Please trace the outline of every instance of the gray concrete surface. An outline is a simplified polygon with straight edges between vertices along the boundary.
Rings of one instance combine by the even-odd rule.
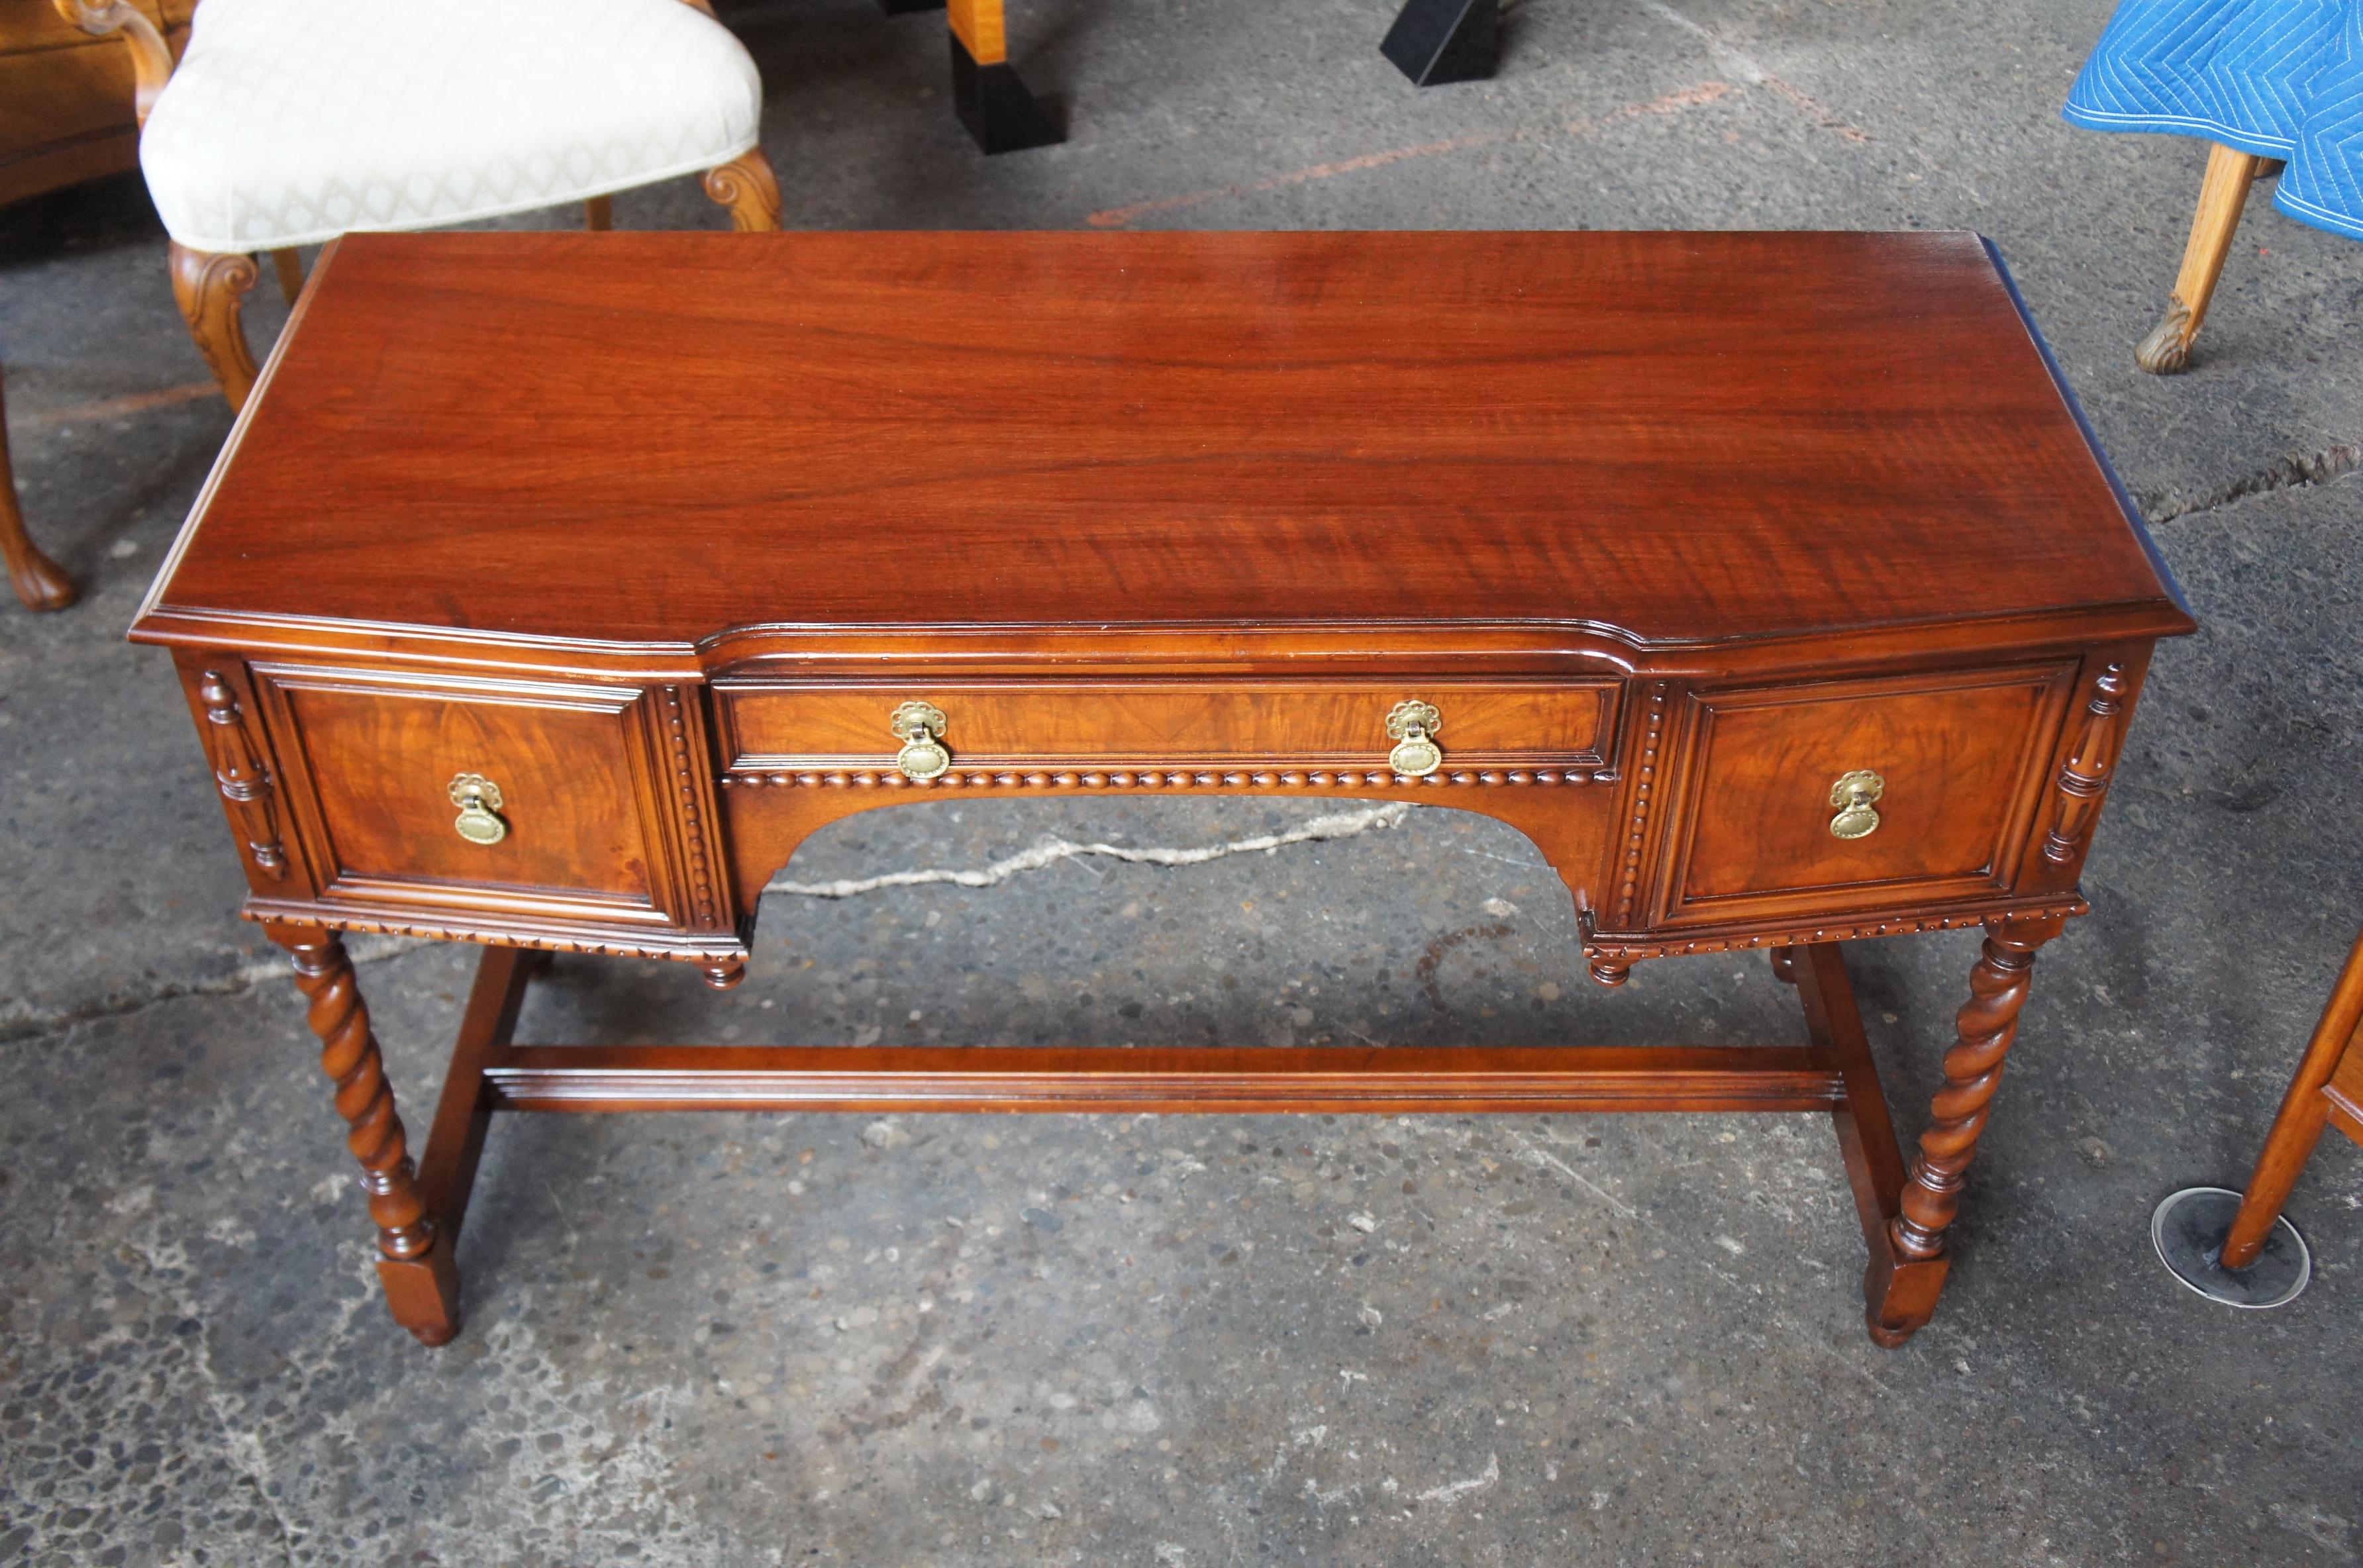
[[[1859,1330],[1859,1245],[1827,1126],[1811,1118],[516,1119],[497,1130],[464,1247],[471,1327],[439,1353],[394,1331],[373,1295],[364,1220],[295,996],[235,918],[238,871],[164,661],[118,639],[227,425],[171,305],[160,235],[134,181],[108,182],[0,212],[0,351],[27,512],[89,597],[63,616],[0,620],[0,1560],[39,1563],[2338,1563],[2363,1551],[2363,1451],[2350,1369],[2363,1353],[2363,1157],[2333,1139],[2296,1194],[2321,1278],[2289,1309],[2238,1315],[2183,1293],[2148,1254],[2147,1210],[2179,1185],[2241,1179],[2363,904],[2363,651],[2357,328],[2363,253],[2253,204],[2192,371],[2153,381],[2130,363],[2172,272],[2203,154],[2191,144],[2074,132],[2054,112],[2106,6],[1787,0],[1524,0],[1498,80],[1415,94],[1375,53],[1384,5],[1015,1],[1018,62],[1073,116],[1065,147],[982,161],[949,120],[937,17],[885,19],[865,0],[773,0],[731,11],[771,84],[766,141],[801,226],[1976,226],[2000,243],[2206,626],[2162,653],[2086,882],[2096,911],[2047,954],[1960,1227],[1954,1280],[1936,1322],[1900,1353],[1874,1350]],[[528,1038],[1437,1043],[1790,1038],[1789,1001],[1758,961],[1647,965],[1620,994],[1582,983],[1564,895],[1524,839],[1486,820],[1427,809],[1352,836],[1171,870],[1080,858],[995,886],[769,900],[753,978],[726,998],[666,967],[564,961],[527,1009]],[[787,874],[804,882],[992,861],[1048,836],[1200,847],[1298,823],[1324,807],[1235,801],[972,804],[855,818],[810,844]],[[1914,1127],[1974,946],[1963,933],[1856,949],[1875,1046]],[[364,967],[399,1089],[424,1108],[468,977],[465,952],[380,941]],[[626,226],[713,226],[715,211],[685,182],[620,198]]]

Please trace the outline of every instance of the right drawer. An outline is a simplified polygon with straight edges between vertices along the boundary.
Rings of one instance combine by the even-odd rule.
[[[1806,917],[1994,898],[2008,892],[2041,800],[2046,773],[2075,683],[2077,665],[2066,662],[1792,687],[1701,690],[1689,694],[1684,761],[1677,766],[1657,925],[1713,925],[1779,916]]]

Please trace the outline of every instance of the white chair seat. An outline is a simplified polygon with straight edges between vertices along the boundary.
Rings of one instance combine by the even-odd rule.
[[[185,53],[148,117],[139,147],[143,173],[169,235],[193,250],[235,253],[319,243],[349,231],[427,228],[569,202],[722,165],[756,144],[762,89],[754,62],[725,28],[678,0],[202,0]]]

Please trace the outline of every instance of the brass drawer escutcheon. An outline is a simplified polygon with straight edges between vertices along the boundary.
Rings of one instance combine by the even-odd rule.
[[[1431,735],[1441,727],[1441,714],[1435,706],[1420,700],[1409,700],[1398,704],[1387,716],[1386,727],[1389,736],[1398,742],[1388,756],[1389,766],[1399,774],[1416,778],[1434,773],[1443,763],[1443,753]]]
[[[1837,779],[1830,790],[1829,803],[1840,809],[1829,823],[1830,834],[1842,840],[1855,840],[1868,836],[1880,825],[1881,819],[1872,803],[1883,797],[1884,780],[1876,771],[1865,769],[1848,772]]]
[[[496,813],[503,808],[503,796],[499,786],[481,774],[463,773],[455,777],[449,787],[449,799],[460,810],[453,826],[462,837],[482,846],[500,843],[510,832],[507,823]]]
[[[953,757],[940,739],[948,723],[945,712],[928,702],[915,701],[904,702],[893,711],[890,723],[893,733],[904,743],[895,759],[898,769],[908,778],[921,783],[939,777],[950,768]]]

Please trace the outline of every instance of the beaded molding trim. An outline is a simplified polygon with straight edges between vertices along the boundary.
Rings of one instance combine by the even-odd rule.
[[[2089,903],[2080,897],[2062,902],[1980,912],[1902,918],[1847,925],[1836,925],[1774,933],[1627,942],[1583,937],[1581,948],[1587,958],[1624,961],[1861,939],[1982,925],[1993,922],[2079,917],[2091,911]]]
[[[743,950],[720,950],[647,945],[625,942],[532,934],[505,930],[494,933],[486,930],[390,920],[312,910],[299,913],[274,910],[245,912],[243,917],[260,922],[311,923],[337,930],[516,947],[564,954],[682,961],[706,966],[744,962],[749,955]]]
[[[915,781],[892,770],[824,771],[742,771],[725,775],[717,780],[725,788],[774,787],[937,790],[958,789],[1087,789],[1147,790],[1317,788],[1375,789],[1454,786],[1537,786],[1581,785],[1614,779],[1612,770],[1509,768],[1441,771],[1417,778],[1384,770],[1273,769],[1235,770],[1107,769],[1044,771],[957,769],[927,781]]]

